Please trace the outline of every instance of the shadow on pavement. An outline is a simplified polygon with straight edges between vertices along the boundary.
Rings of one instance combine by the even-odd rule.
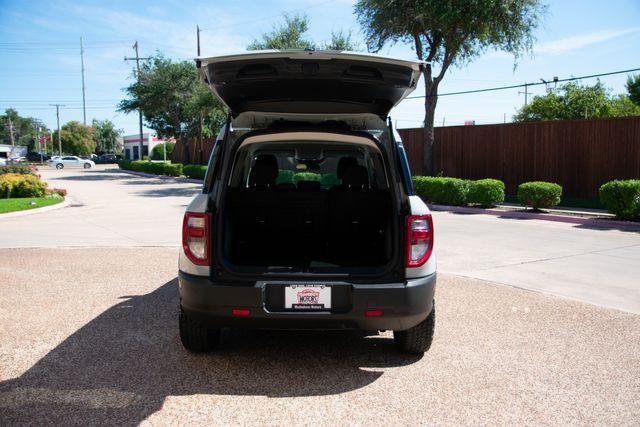
[[[104,173],[108,171],[85,171],[77,175],[61,176],[52,176],[47,178],[47,180],[52,181],[96,181],[113,180],[130,179],[131,175],[118,174]]]
[[[580,228],[584,229],[604,231],[616,230],[624,232],[636,233],[640,233],[640,223],[635,223],[623,222],[622,220],[620,224],[612,224],[613,220],[609,220],[606,224],[598,223],[577,225],[576,228]]]
[[[201,188],[187,187],[180,187],[170,186],[172,187],[161,188],[157,188],[136,192],[135,195],[145,197],[192,197],[201,192]]]
[[[379,378],[384,372],[361,369],[408,365],[420,359],[402,356],[396,352],[391,339],[378,336],[366,337],[361,333],[341,332],[225,331],[221,348],[214,353],[202,355],[189,353],[181,346],[177,330],[178,304],[176,278],[149,294],[138,296],[122,296],[122,301],[85,325],[50,352],[20,377],[0,383],[0,419],[3,423],[92,424],[137,424],[161,408],[166,396],[202,394],[255,395],[279,397],[324,395],[340,393],[364,387]]]

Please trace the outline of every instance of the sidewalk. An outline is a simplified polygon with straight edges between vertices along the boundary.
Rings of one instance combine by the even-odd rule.
[[[502,218],[523,219],[530,219],[560,222],[575,224],[595,228],[640,231],[640,222],[618,220],[612,215],[604,211],[592,209],[573,209],[569,208],[553,209],[549,209],[544,212],[534,212],[517,205],[504,204],[494,208],[486,208],[438,205],[434,204],[428,204],[430,209],[436,211],[444,211],[461,214],[480,214],[497,216]]]

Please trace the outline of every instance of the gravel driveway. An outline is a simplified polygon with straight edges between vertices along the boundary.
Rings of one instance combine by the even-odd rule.
[[[404,357],[395,352],[390,333],[369,337],[354,333],[246,332],[226,331],[220,351],[206,355],[191,355],[181,347],[177,333],[176,248],[70,248],[66,249],[0,249],[0,424],[137,424],[143,421],[155,424],[381,424],[405,425],[422,424],[637,424],[640,417],[640,316],[531,292],[443,274],[438,283],[436,336],[432,349],[422,358]]]

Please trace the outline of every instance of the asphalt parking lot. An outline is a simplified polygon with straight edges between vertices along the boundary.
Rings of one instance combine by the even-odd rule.
[[[198,187],[194,184],[143,178],[104,168],[90,171],[42,171],[46,180],[71,191],[72,207],[0,221],[0,424],[204,424],[456,424],[636,424],[640,414],[640,317],[634,306],[639,284],[633,280],[638,233],[575,229],[566,225],[437,213],[440,272],[437,293],[437,315],[435,343],[423,358],[402,357],[395,351],[390,333],[368,336],[350,332],[261,332],[225,331],[222,348],[209,355],[193,355],[182,349],[177,332],[177,248],[182,211]],[[620,280],[595,290],[588,272],[604,268]],[[581,301],[606,299],[612,309]],[[594,249],[603,261],[593,262]],[[544,278],[527,284],[528,277]]]
[[[135,424],[139,422],[194,424],[404,424],[634,424],[640,417],[640,353],[640,316],[470,279],[441,275],[438,288],[436,337],[432,349],[421,359],[396,354],[390,334],[366,337],[353,333],[246,332],[226,331],[220,351],[207,355],[193,355],[182,349],[177,332],[177,291],[174,248],[72,249],[25,249],[2,251],[0,321],[3,337],[0,346],[0,411],[4,424],[20,423],[83,424]]]

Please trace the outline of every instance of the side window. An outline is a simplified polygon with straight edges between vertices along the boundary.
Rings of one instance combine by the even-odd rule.
[[[62,160],[67,160],[74,161],[77,160],[73,157],[63,157]]]
[[[409,195],[413,195],[413,185],[411,173],[405,149],[400,136],[398,132],[394,129],[392,129],[392,136],[394,140],[395,145],[398,159],[399,163],[399,173],[401,173],[403,185],[408,196]]]

